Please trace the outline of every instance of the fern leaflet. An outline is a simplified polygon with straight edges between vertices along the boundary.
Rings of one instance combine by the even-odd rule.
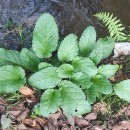
[[[108,29],[111,37],[114,38],[115,41],[125,41],[127,38],[126,34],[122,32],[125,30],[125,26],[124,28],[123,25],[122,25],[120,20],[113,16],[113,14],[111,14],[108,12],[101,12],[94,15],[94,16],[101,20],[105,25]]]

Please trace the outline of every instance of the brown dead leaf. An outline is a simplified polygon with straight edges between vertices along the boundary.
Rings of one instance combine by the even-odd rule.
[[[86,127],[90,125],[90,123],[86,120],[82,118],[77,118],[76,116],[75,121],[76,122],[78,126],[82,127]]]
[[[25,109],[23,110],[22,110],[20,114],[17,116],[17,120],[20,121],[24,120],[24,118],[25,120],[28,115],[30,111],[29,109]]]
[[[35,120],[39,125],[43,128],[47,125],[48,121],[42,117],[36,117]]]
[[[119,113],[123,114],[123,112],[124,114],[127,109],[127,107],[124,107],[120,109]]]
[[[126,116],[130,116],[130,105],[129,105],[126,110],[125,113]]]
[[[34,126],[35,128],[36,124],[36,121],[31,119],[24,119],[23,122],[24,124],[30,126]]]
[[[23,122],[23,123],[33,129],[38,130],[42,130],[45,129],[41,127],[35,120],[36,119],[32,120],[34,119],[25,119]],[[30,130],[30,129],[29,128],[29,130]]]
[[[20,111],[24,109],[25,107],[25,103],[26,103],[28,102],[24,99],[22,100],[16,104],[14,105],[10,108],[7,110],[16,111],[20,110]]]
[[[0,114],[4,114],[6,111],[7,104],[0,96]]]
[[[15,116],[16,117],[22,112],[18,110],[19,111],[8,111],[9,114]]]
[[[4,114],[6,111],[6,106],[4,104],[0,104],[0,114]]]
[[[7,112],[11,117],[12,120],[16,120],[17,116],[22,112],[18,110],[19,111],[7,111]]]
[[[51,114],[49,115],[49,117],[48,117],[48,127],[49,127],[49,129],[55,128],[55,130],[57,130],[58,129],[58,126],[63,127],[64,123],[62,119],[62,113],[61,110],[58,110],[58,112],[57,113]],[[57,120],[61,119],[60,121]],[[61,121],[61,122],[60,121]]]
[[[90,113],[91,114],[87,114],[85,117],[85,119],[89,121],[97,119],[97,113]]]
[[[49,118],[56,120],[57,120],[63,115],[59,112],[52,114],[50,114],[48,118],[51,119]]]
[[[122,121],[118,124],[120,125],[115,125],[112,130],[130,130],[130,122],[126,121]]]
[[[34,91],[31,89],[25,86],[24,86],[20,88],[19,91],[20,93],[26,96],[29,96],[34,94]]]
[[[124,115],[128,117],[129,115],[130,117],[130,105],[126,106],[128,107],[122,107],[118,113],[120,115]]]
[[[25,125],[30,126],[30,128],[34,128],[36,130],[43,130],[47,124],[48,121],[42,117],[37,117],[34,119],[24,119],[23,122]]]
[[[114,77],[115,78],[115,82],[113,83],[117,83],[121,81],[129,79],[128,78],[127,76],[124,72],[123,74],[123,70],[121,69],[119,69],[117,73]]]
[[[28,130],[28,128],[22,123],[18,125],[18,130]]]
[[[96,126],[92,129],[95,130],[103,130],[103,129],[97,126]]]
[[[0,104],[7,104],[4,100],[0,97]]]
[[[62,128],[62,130],[73,130],[69,128],[69,126],[64,126],[66,127]],[[76,129],[72,129],[74,130]]]
[[[20,111],[19,110],[17,111],[7,111],[10,115],[13,120],[21,121],[25,119],[28,115],[30,111],[30,110],[26,108]]]

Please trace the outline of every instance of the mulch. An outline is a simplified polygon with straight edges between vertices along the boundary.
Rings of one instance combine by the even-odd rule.
[[[71,116],[67,117],[63,114],[64,112],[60,109],[55,113],[54,114],[50,114],[48,118],[46,118],[41,116],[31,117],[32,108],[36,102],[33,102],[34,98],[32,101],[26,97],[27,98],[22,98],[21,101],[17,102],[15,105],[9,104],[1,98],[0,99],[0,123],[3,119],[3,117],[7,117],[5,121],[9,118],[11,119],[10,128],[7,130],[130,130],[130,121],[129,123],[130,115],[130,105],[124,106],[123,107],[119,109],[119,111],[115,113],[113,112],[110,113],[110,111],[108,105],[104,102],[99,102],[93,105],[92,107],[92,111],[89,113],[85,115],[79,117]],[[7,129],[2,129],[5,130]]]

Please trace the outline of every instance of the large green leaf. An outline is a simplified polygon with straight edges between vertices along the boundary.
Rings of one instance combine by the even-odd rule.
[[[99,66],[98,71],[98,73],[103,75],[107,77],[108,78],[109,78],[115,74],[119,68],[119,66],[117,65],[113,65],[107,64],[109,65],[105,65]]]
[[[11,65],[6,65],[8,66],[4,66],[0,67],[0,93],[12,93],[17,91],[17,89],[18,91],[20,87],[24,85],[26,81],[25,78],[25,74],[24,70],[20,67],[16,66],[15,67]]]
[[[80,72],[76,72],[78,73],[73,74],[71,78],[71,81],[77,85],[80,86],[80,84],[82,88],[85,89],[90,88],[92,84],[90,81],[90,80],[89,76],[84,73]]]
[[[86,28],[81,37],[79,42],[79,46],[81,54],[83,54],[83,56],[87,56],[93,49],[96,41],[96,32],[94,28],[95,27],[90,26]]]
[[[67,78],[71,76],[74,72],[74,67],[72,65],[68,64],[62,64],[62,65],[58,67],[57,72],[59,77],[63,78]]]
[[[98,48],[96,49],[95,49],[90,53],[89,58],[96,64],[97,64],[101,61],[102,57],[102,49]]]
[[[7,64],[16,65],[20,65],[21,63],[20,57],[20,53],[18,51],[10,50],[6,50],[2,48],[0,48],[0,65],[9,65]]]
[[[102,59],[104,59],[108,57],[112,52],[114,48],[115,44],[114,40],[110,37],[106,38],[101,38],[97,41],[95,49],[98,50],[99,48],[102,52]]]
[[[31,86],[34,87],[38,88],[39,89],[44,89],[57,87],[55,86],[61,81],[61,77],[60,79],[57,75],[56,69],[58,68],[54,67],[50,67],[43,69],[35,73],[30,77],[28,81]]]
[[[21,50],[23,51],[20,52],[20,58],[22,63],[22,67],[23,66],[28,69],[33,71],[37,71],[38,70],[38,66],[40,62],[38,58],[33,52],[28,50],[28,49],[25,48]]]
[[[71,82],[69,81],[62,81],[59,86],[62,88],[60,88],[61,102],[61,108],[66,112],[73,115],[81,115],[86,113],[90,111],[91,107],[87,100],[86,101],[86,97],[83,92],[82,89]]]
[[[33,32],[33,45],[32,43],[33,50],[38,57],[41,58],[46,58],[51,57],[53,51],[55,51],[57,47],[58,39],[58,29],[54,19],[50,14],[46,13],[42,15],[41,15],[37,21]]]
[[[126,100],[126,101],[130,102],[130,80],[128,79],[129,80],[125,80],[121,82],[116,84],[114,87],[114,88],[116,95],[122,99]]]
[[[93,60],[92,62],[89,58],[77,57],[73,60],[73,63],[72,63],[75,69],[82,72],[86,74],[90,77],[91,77],[97,74],[97,68],[93,62]]]
[[[112,91],[112,86],[110,82],[105,76],[101,75],[97,75],[93,77],[91,81],[93,82],[93,84],[97,91],[98,91],[104,94],[110,94]]]
[[[47,89],[49,90],[46,90],[43,94],[41,98],[40,105],[40,111],[42,115],[42,116],[46,117],[51,113],[55,113],[59,107],[60,105],[60,94],[58,90],[51,89]]]
[[[38,70],[38,68],[39,60],[34,53],[25,48],[20,52],[12,50],[7,50],[0,48],[0,66],[5,65],[16,65],[21,66],[27,69],[34,71]]]
[[[73,35],[75,34],[71,34],[66,37],[64,39],[61,43],[61,44],[58,50],[58,59],[63,62],[70,61],[72,61],[78,54],[78,47],[77,36]]]

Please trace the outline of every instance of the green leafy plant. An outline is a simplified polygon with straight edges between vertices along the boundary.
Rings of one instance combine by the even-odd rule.
[[[110,36],[114,38],[114,40],[119,41],[125,41],[127,39],[127,35],[124,33],[125,27],[122,26],[124,25],[122,25],[120,20],[113,16],[113,14],[111,14],[108,12],[101,12],[94,15],[94,16],[101,20],[105,25],[109,31],[110,35]]]
[[[58,33],[58,29],[55,20],[50,14],[46,13],[42,15],[37,21],[33,32],[32,49],[33,50],[24,48],[19,52],[10,50],[0,49],[0,93],[9,93],[16,92],[22,86],[26,83],[27,84],[35,88],[43,90],[40,102],[34,113],[37,113],[47,117],[51,113],[56,112],[59,107],[63,109],[64,113],[68,115],[81,115],[86,113],[91,110],[91,104],[95,102],[97,97],[102,94],[111,94],[114,88],[116,94],[120,97],[130,102],[128,97],[129,92],[126,92],[127,85],[130,81],[124,81],[113,86],[109,80],[109,78],[115,74],[118,69],[118,65],[99,65],[100,61],[104,59],[110,55],[114,47],[115,43],[113,39],[109,37],[105,38],[101,38],[96,42],[96,33],[95,28],[91,26],[87,27],[81,36],[78,42],[77,36],[71,33],[62,40],[58,48],[58,40],[59,38]],[[25,78],[25,74],[27,75],[27,79]],[[25,69],[28,73],[25,73]]]

